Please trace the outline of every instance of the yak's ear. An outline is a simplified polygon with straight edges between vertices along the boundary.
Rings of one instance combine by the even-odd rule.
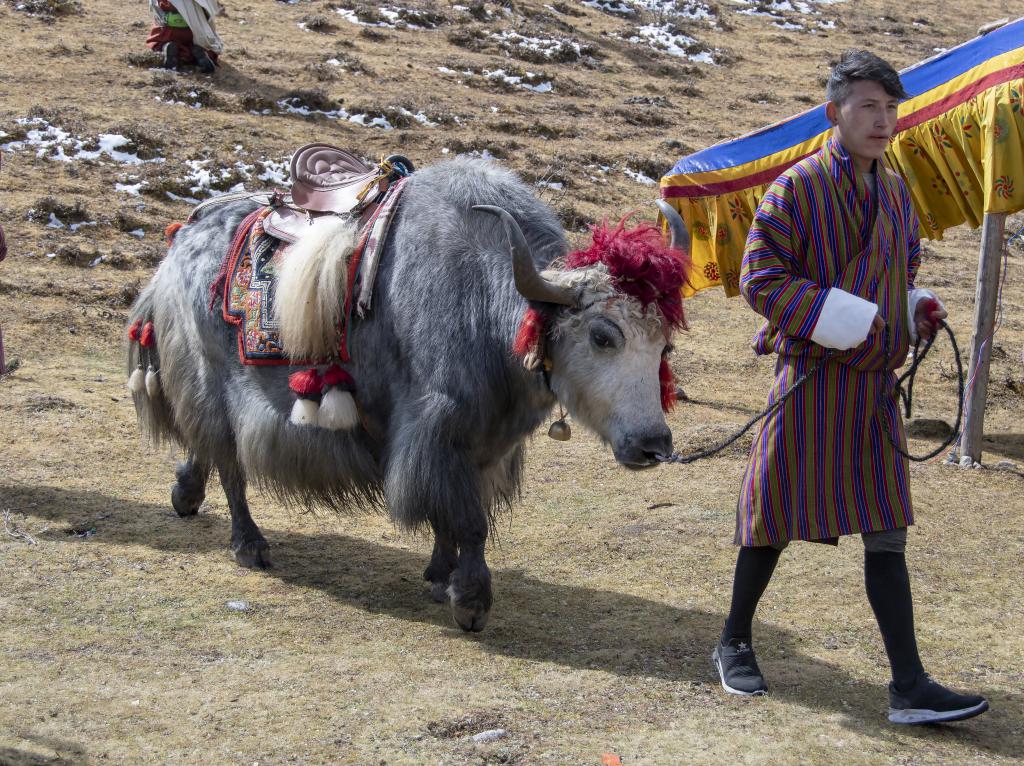
[[[510,241],[510,246],[513,263],[513,271],[516,288],[524,298],[530,301],[568,306],[575,305],[575,291],[561,287],[546,280],[539,274],[535,266],[529,246],[521,229],[511,214],[499,207],[486,205],[477,205],[472,209],[495,215],[503,222]]]

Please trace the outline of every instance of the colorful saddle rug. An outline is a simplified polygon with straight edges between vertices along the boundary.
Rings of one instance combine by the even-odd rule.
[[[303,365],[311,362],[289,358],[281,341],[279,327],[273,315],[278,272],[283,259],[288,257],[290,244],[267,233],[264,223],[273,211],[270,206],[253,211],[239,225],[220,272],[211,289],[211,309],[222,295],[222,317],[229,323],[237,326],[239,358],[244,365]],[[348,258],[348,289],[343,308],[338,358],[343,362],[348,361],[347,332],[354,308],[362,319],[370,309],[377,268],[387,240],[388,230],[398,208],[398,202],[405,178],[391,184],[383,198],[363,223],[357,247]]]
[[[239,357],[243,364],[260,365],[277,365],[293,363],[287,357],[280,340],[279,330],[273,311],[276,280],[279,263],[275,257],[279,252],[284,255],[288,245],[264,232],[263,222],[271,212],[271,208],[263,208],[248,216],[240,225],[229,253],[224,275],[223,319],[238,327],[238,341]]]

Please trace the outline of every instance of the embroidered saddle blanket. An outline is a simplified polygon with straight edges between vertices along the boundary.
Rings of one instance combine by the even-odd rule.
[[[265,206],[253,212],[239,225],[218,276],[211,287],[211,310],[222,297],[222,315],[225,321],[237,327],[239,359],[245,365],[297,365],[311,362],[290,358],[282,344],[278,325],[273,315],[278,271],[292,244],[267,232],[267,220],[275,210]],[[398,203],[405,179],[401,178],[390,185],[379,204],[362,226],[357,247],[348,258],[348,288],[343,307],[338,357],[343,362],[348,361],[347,332],[354,312],[362,319],[371,308],[373,289],[377,268],[386,243],[388,230],[398,208]]]

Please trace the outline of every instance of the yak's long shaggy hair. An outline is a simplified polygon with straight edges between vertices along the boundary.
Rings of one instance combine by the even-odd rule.
[[[661,230],[653,224],[643,223],[628,230],[625,225],[630,216],[626,216],[613,228],[604,222],[592,228],[592,244],[586,249],[570,253],[564,262],[569,269],[583,268],[600,263],[606,266],[616,289],[638,300],[643,308],[655,303],[666,322],[676,329],[686,329],[681,290],[687,279],[690,263],[686,254],[665,244]]]

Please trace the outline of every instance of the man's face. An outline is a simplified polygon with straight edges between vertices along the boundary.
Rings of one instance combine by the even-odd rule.
[[[879,159],[883,156],[896,126],[897,118],[898,99],[888,94],[879,82],[861,80],[854,82],[849,96],[840,105],[829,101],[826,106],[826,116],[835,124],[835,136],[851,155],[859,170],[870,170],[872,161]]]

